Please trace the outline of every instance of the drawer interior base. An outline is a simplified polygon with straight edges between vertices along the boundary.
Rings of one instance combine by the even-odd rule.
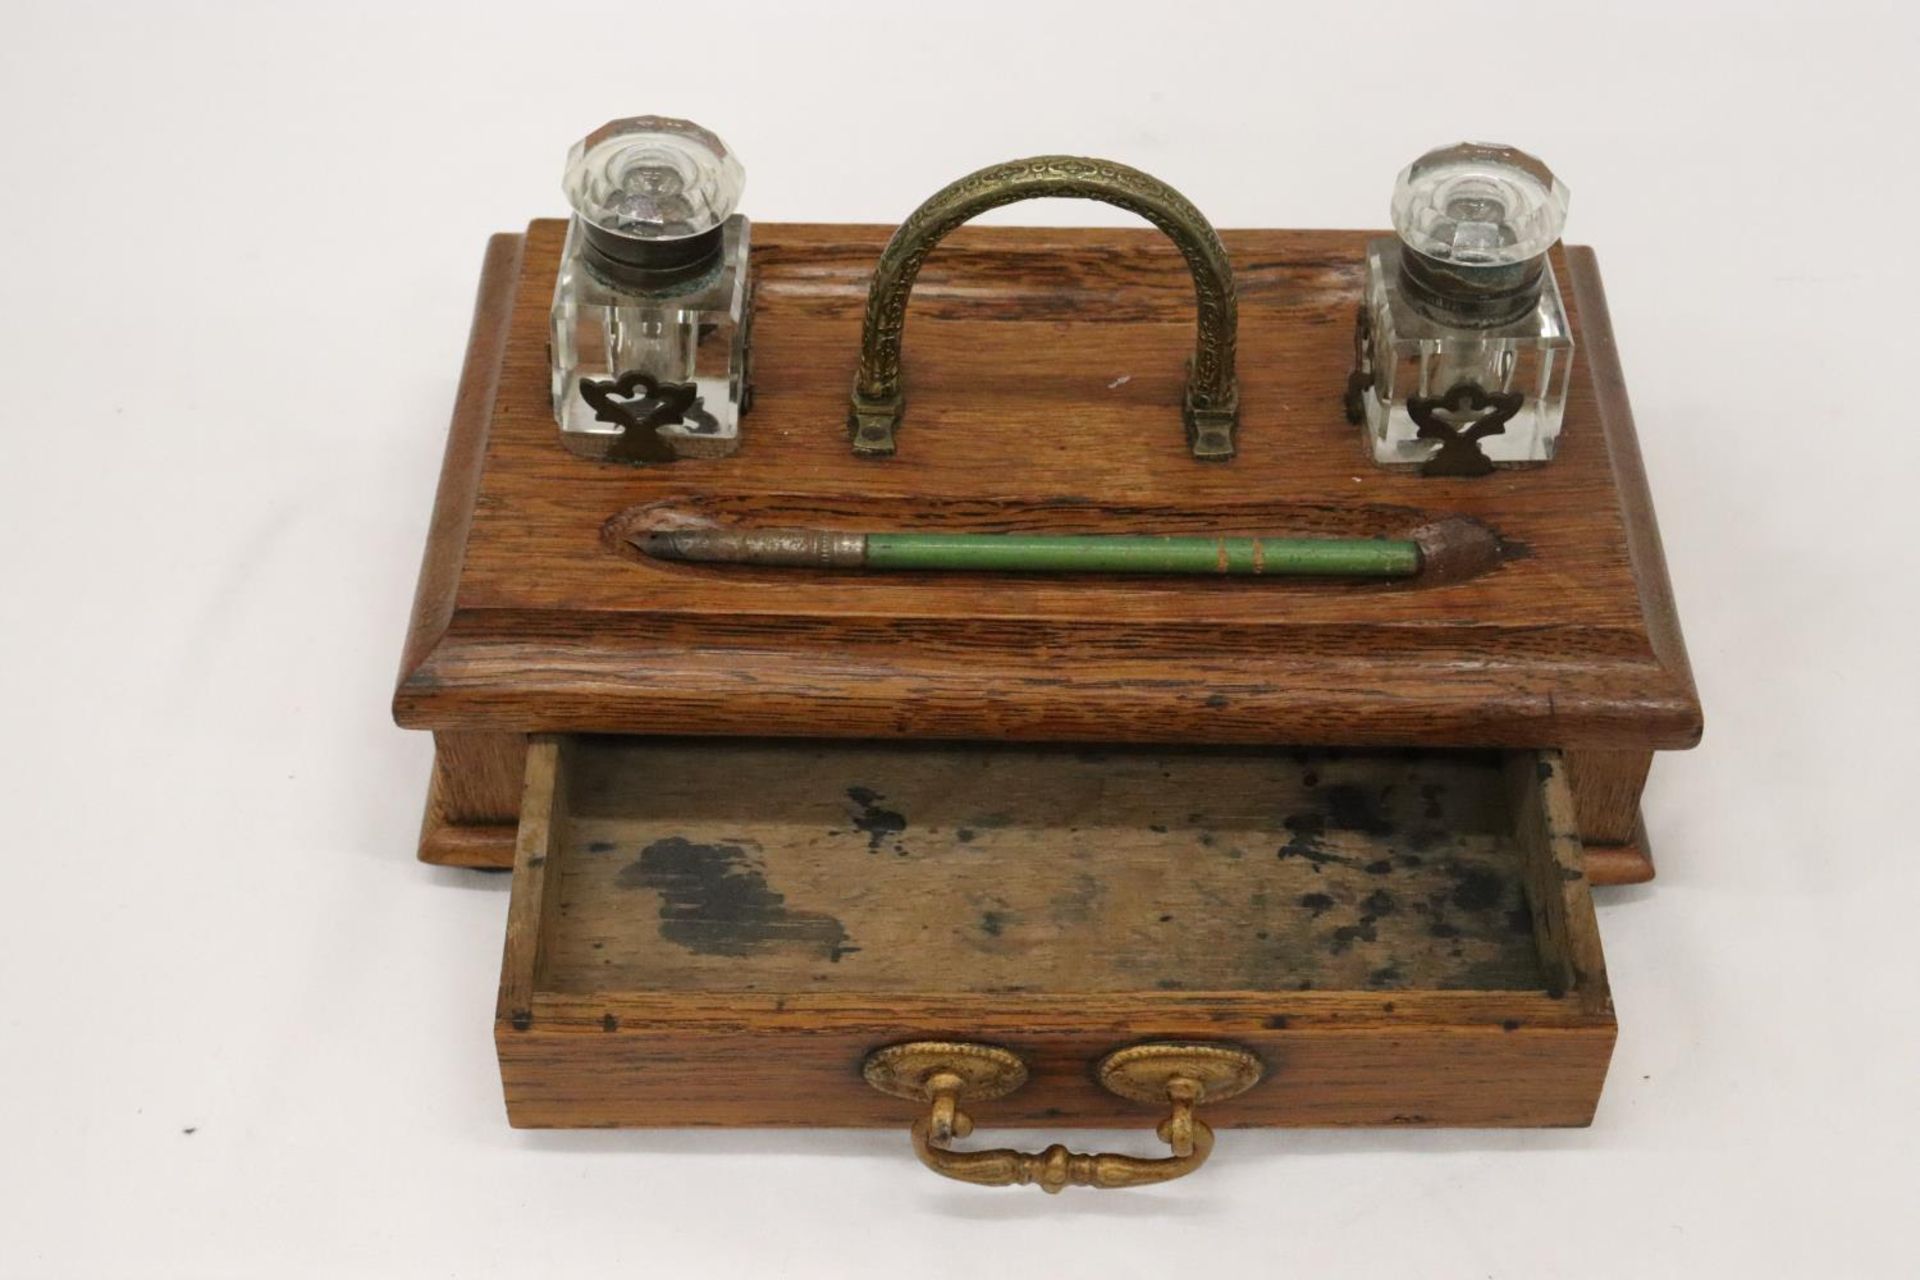
[[[580,739],[569,774],[569,813],[549,876],[554,910],[543,947],[542,989],[579,994],[610,990],[1089,992],[1139,990],[1540,990],[1546,986],[1512,829],[1502,757],[1495,753],[1277,752],[1163,749],[1078,751],[1027,747],[606,739]]]

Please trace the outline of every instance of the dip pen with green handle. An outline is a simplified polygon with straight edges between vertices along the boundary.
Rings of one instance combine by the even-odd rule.
[[[672,561],[841,570],[1324,577],[1455,581],[1495,567],[1501,557],[1500,539],[1482,523],[1463,517],[1450,517],[1419,526],[1404,538],[1201,536],[1197,535],[868,532],[791,528],[715,527],[647,530],[631,534],[630,541],[649,557]]]

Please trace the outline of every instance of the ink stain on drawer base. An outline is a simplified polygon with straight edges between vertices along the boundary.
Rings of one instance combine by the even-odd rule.
[[[784,895],[769,887],[758,852],[740,843],[701,843],[681,837],[666,837],[647,844],[636,861],[621,870],[615,880],[620,889],[649,889],[660,894],[659,917],[662,938],[704,955],[749,956],[779,947],[807,951],[836,962],[852,951],[844,925],[830,914],[789,908]]]

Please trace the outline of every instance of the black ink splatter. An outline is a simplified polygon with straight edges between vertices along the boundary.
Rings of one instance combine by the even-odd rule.
[[[1451,899],[1454,905],[1463,910],[1476,911],[1489,910],[1499,905],[1503,894],[1504,885],[1499,874],[1483,868],[1472,868],[1458,875]]]
[[[1322,794],[1334,826],[1343,829],[1351,829],[1376,837],[1392,835],[1395,829],[1382,808],[1384,796],[1373,790],[1349,784],[1329,786]]]
[[[1333,931],[1330,950],[1335,954],[1343,953],[1351,948],[1355,941],[1374,942],[1377,938],[1376,929],[1370,921],[1364,921],[1356,925],[1342,926]]]
[[[1354,859],[1331,853],[1325,850],[1321,841],[1326,829],[1326,818],[1322,814],[1310,812],[1288,816],[1282,824],[1291,834],[1289,841],[1277,850],[1276,856],[1283,860],[1296,857],[1303,858],[1317,870],[1329,864],[1347,866],[1355,865]]]
[[[881,807],[877,804],[884,796],[864,786],[854,786],[847,789],[846,795],[860,808],[853,818],[854,826],[867,835],[869,851],[877,852],[885,841],[898,836],[908,826],[905,816],[897,811]]]
[[[753,856],[739,843],[700,844],[677,836],[655,841],[642,850],[639,859],[621,870],[615,881],[622,889],[649,889],[661,894],[659,913],[661,935],[669,941],[704,955],[748,956],[776,948],[806,949],[834,962],[859,948],[847,945],[847,933],[841,922],[828,914],[787,908],[784,895],[772,890]]]

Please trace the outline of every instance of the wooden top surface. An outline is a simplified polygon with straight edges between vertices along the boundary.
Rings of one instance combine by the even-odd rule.
[[[403,725],[451,729],[1456,745],[1686,747],[1701,727],[1591,252],[1555,252],[1578,346],[1560,457],[1547,467],[1452,481],[1378,470],[1340,411],[1367,232],[1225,231],[1239,286],[1240,456],[1223,466],[1189,458],[1178,407],[1193,324],[1192,285],[1174,247],[1155,230],[962,228],[928,259],[913,295],[903,352],[908,402],[894,459],[855,459],[844,426],[869,272],[891,228],[762,224],[753,227],[755,403],[735,457],[646,469],[581,461],[559,446],[547,396],[546,318],[565,223],[545,220],[492,245],[394,713]],[[1522,554],[1476,580],[1441,587],[1265,580],[818,573],[650,562],[625,547],[621,534],[662,509],[726,521],[875,528],[1391,535],[1454,512],[1488,522]]]

